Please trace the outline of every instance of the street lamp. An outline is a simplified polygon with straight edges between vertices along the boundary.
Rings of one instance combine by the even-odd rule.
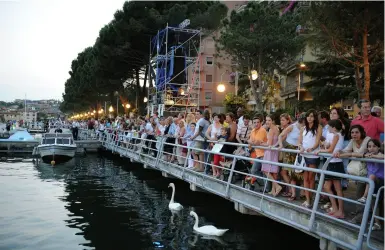
[[[225,91],[225,85],[223,83],[219,83],[221,84],[218,84],[217,89],[217,91],[221,93]]]
[[[302,62],[300,64],[300,68],[303,69],[306,67],[306,64]]]
[[[125,106],[128,110],[131,106],[130,105],[130,104],[127,103]]]
[[[255,70],[251,70],[250,74],[251,72],[251,78],[254,82],[258,77],[259,76],[257,71]]]
[[[147,97],[144,97],[144,103],[147,103],[148,99]]]
[[[223,75],[226,73],[228,73],[228,70],[226,70],[226,71],[222,73],[220,78],[220,82],[217,87],[217,91],[221,93],[225,91],[225,88],[226,90],[224,83],[223,85],[223,81],[222,78],[223,80]]]
[[[109,108],[109,112],[111,113],[115,111],[114,110],[112,106],[112,104]]]

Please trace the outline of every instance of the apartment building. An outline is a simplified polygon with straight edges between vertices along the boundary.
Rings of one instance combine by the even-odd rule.
[[[25,112],[27,113],[20,111],[2,111],[1,113],[0,111],[0,116],[2,116],[3,117],[5,121],[11,120],[12,121],[18,121],[23,120],[27,122],[33,122],[37,121],[37,112],[29,111]]]
[[[201,109],[208,108],[213,112],[226,112],[223,103],[226,93],[234,93],[235,89],[233,84],[231,84],[232,79],[231,77],[232,69],[231,60],[221,57],[215,57],[216,51],[214,39],[220,35],[220,31],[218,30],[207,36],[202,39],[199,58],[200,64],[199,69],[190,69],[189,75],[193,75],[200,78],[200,95],[199,105]],[[248,1],[222,1],[228,8],[230,14],[232,10],[236,10],[245,5]],[[217,89],[218,85],[222,83],[225,87],[225,91],[220,93]],[[190,77],[188,81],[193,81]]]

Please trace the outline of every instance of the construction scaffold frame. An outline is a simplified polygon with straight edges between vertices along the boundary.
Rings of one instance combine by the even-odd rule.
[[[160,116],[171,115],[182,113],[194,112],[199,107],[200,93],[201,51],[201,44],[202,34],[201,30],[183,28],[181,27],[172,27],[167,24],[166,28],[158,32],[156,36],[151,40],[150,47],[150,64],[153,70],[154,80],[148,91],[148,113],[151,115],[158,111]]]

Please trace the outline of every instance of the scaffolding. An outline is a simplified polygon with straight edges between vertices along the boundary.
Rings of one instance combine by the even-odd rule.
[[[201,30],[189,29],[177,27],[172,27],[167,24],[166,28],[158,32],[156,36],[151,40],[150,47],[150,67],[151,73],[154,78],[148,92],[148,110],[150,115],[157,111],[160,116],[173,115],[180,113],[194,112],[199,106],[201,59],[200,55],[202,34]]]

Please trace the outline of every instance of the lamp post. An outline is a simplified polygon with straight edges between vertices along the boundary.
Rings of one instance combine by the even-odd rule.
[[[306,64],[302,62],[301,62],[299,66],[300,68],[298,75],[298,79],[297,96],[297,115],[299,115],[299,108],[300,98],[301,82],[301,77],[302,69],[303,71],[306,67]]]

